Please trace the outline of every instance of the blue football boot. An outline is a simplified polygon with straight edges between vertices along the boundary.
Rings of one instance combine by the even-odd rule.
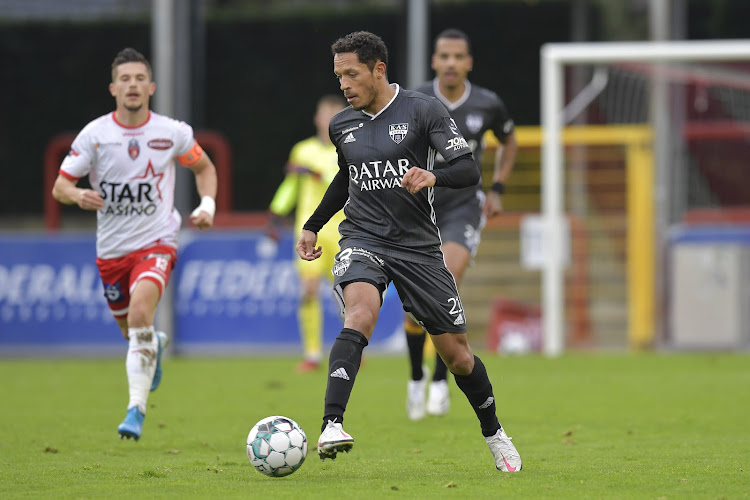
[[[150,390],[151,392],[155,391],[158,387],[161,381],[162,375],[162,367],[161,362],[163,350],[167,347],[169,343],[169,339],[165,332],[157,331],[156,334],[158,342],[157,362],[155,371]]]
[[[118,427],[118,432],[121,438],[134,439],[136,442],[140,437],[142,431],[142,427],[145,416],[143,413],[142,414],[136,405],[128,409],[125,419]]]

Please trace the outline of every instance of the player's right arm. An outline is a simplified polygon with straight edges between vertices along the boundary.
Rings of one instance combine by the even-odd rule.
[[[337,212],[343,208],[349,197],[348,191],[349,179],[347,164],[339,151],[339,170],[333,179],[317,208],[304,225],[296,247],[298,255],[305,260],[314,260],[322,256],[322,247],[317,246],[317,234],[322,228]]]
[[[303,229],[296,245],[296,250],[299,256],[304,260],[312,261],[318,258],[322,255],[322,247],[318,246],[316,248],[317,240],[317,233],[307,229]]]
[[[76,204],[84,210],[99,210],[105,205],[101,194],[95,190],[76,187],[79,179],[89,173],[96,159],[88,139],[89,124],[75,139],[69,153],[63,161],[52,190],[52,195],[58,202],[69,205]]]
[[[287,216],[296,205],[299,192],[299,175],[295,172],[290,171],[287,166],[287,173],[284,179],[278,188],[273,198],[269,207],[269,215],[266,230],[266,234],[275,241],[280,240],[280,234],[281,218]]]
[[[77,180],[70,179],[62,173],[58,175],[53,187],[52,194],[55,199],[61,203],[69,205],[76,204],[81,208],[85,210],[100,210],[105,205],[99,192],[89,189],[81,188],[77,187]]]
[[[332,181],[317,208],[304,225],[304,229],[316,233],[340,210],[344,207],[349,197],[348,189],[349,181],[348,169],[339,167],[341,168]]]

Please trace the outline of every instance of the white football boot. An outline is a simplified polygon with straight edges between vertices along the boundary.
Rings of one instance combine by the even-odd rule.
[[[447,414],[450,408],[450,397],[447,380],[441,380],[439,381],[434,381],[430,383],[426,410],[429,415],[434,416],[442,416]]]
[[[426,414],[426,396],[427,382],[430,374],[427,366],[423,366],[423,375],[422,379],[417,381],[413,380],[408,380],[407,387],[406,412],[409,419],[414,421],[423,419]]]
[[[502,427],[495,435],[488,437],[484,437],[494,457],[496,468],[501,471],[506,472],[516,472],[521,470],[522,466],[521,458],[510,438],[505,433]]]
[[[335,460],[338,452],[348,452],[353,448],[354,442],[354,438],[344,431],[341,423],[329,420],[318,441],[318,453],[322,462],[327,458]]]

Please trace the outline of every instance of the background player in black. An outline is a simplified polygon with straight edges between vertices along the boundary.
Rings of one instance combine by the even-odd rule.
[[[323,249],[317,246],[317,231],[343,206],[346,218],[338,227],[342,237],[333,270],[335,290],[344,311],[344,327],[331,348],[322,432],[317,444],[320,459],[335,458],[339,451],[350,451],[355,441],[342,428],[343,417],[360,364],[362,352],[372,334],[387,285],[393,280],[405,310],[414,315],[433,337],[433,343],[454,375],[458,387],[465,393],[479,420],[481,428],[499,470],[516,471],[522,468],[521,458],[497,419],[491,383],[481,360],[472,353],[465,336],[465,321],[455,281],[444,263],[432,206],[433,186],[466,187],[478,183],[479,173],[466,142],[445,109],[436,99],[389,84],[386,71],[388,58],[386,47],[380,38],[370,32],[354,32],[336,41],[332,46],[335,74],[350,105],[331,120],[329,132],[338,152],[340,169],[315,212],[304,226],[297,245],[297,252],[305,261],[319,258]],[[441,151],[449,167],[432,172],[436,150]]]
[[[517,148],[514,132],[514,123],[501,99],[493,92],[470,82],[467,77],[473,66],[470,40],[464,32],[456,29],[443,30],[435,39],[431,65],[437,77],[419,87],[417,91],[436,97],[444,104],[471,148],[476,162],[480,166],[484,147],[483,137],[487,130],[492,130],[501,143],[497,148],[494,161],[493,185],[485,197],[481,181],[476,185],[460,189],[436,188],[434,206],[447,266],[460,286],[465,271],[476,254],[486,217],[497,215],[502,210],[501,197],[504,185],[513,167]],[[406,408],[408,417],[413,420],[424,418],[425,414],[443,415],[448,412],[450,405],[446,366],[439,355],[435,355],[435,368],[429,388],[429,396],[425,398],[429,374],[422,370],[426,335],[422,327],[406,315],[405,324],[411,369],[411,378],[407,386]],[[444,162],[438,157],[436,169]]]

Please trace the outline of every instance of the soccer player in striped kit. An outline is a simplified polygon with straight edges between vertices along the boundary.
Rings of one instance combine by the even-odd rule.
[[[201,202],[189,218],[201,230],[212,227],[217,187],[216,168],[195,139],[189,124],[149,111],[149,101],[155,90],[150,63],[141,53],[129,47],[119,52],[112,63],[109,89],[116,102],[116,110],[88,123],[74,140],[70,152],[62,163],[51,194],[62,204],[75,204],[83,209],[97,212],[96,259],[109,307],[129,346],[126,361],[129,390],[129,400],[125,419],[118,427],[119,437],[138,440],[141,436],[149,393],[158,387],[162,375],[161,358],[168,341],[166,334],[154,330],[155,311],[176,260],[178,231],[181,225],[181,217],[174,207],[176,161],[193,172]],[[92,189],[79,188],[76,183],[87,175]]]
[[[372,334],[387,286],[393,281],[405,310],[430,333],[437,351],[445,361],[475,412],[498,470],[513,472],[522,469],[521,457],[498,421],[492,386],[483,363],[472,353],[466,337],[466,322],[454,278],[445,265],[432,204],[435,186],[458,188],[475,185],[479,179],[479,172],[468,145],[443,105],[436,99],[389,83],[387,75],[388,53],[384,42],[373,33],[359,31],[341,38],[332,45],[334,73],[350,106],[331,119],[329,134],[338,151],[339,170],[317,209],[305,224],[297,244],[297,252],[303,260],[314,260],[321,256],[323,249],[317,245],[317,233],[342,206],[346,217],[339,227],[341,238],[334,268],[334,290],[344,313],[344,327],[332,347],[329,358],[329,372],[318,452],[321,459],[336,457],[338,452],[351,450],[355,439],[343,429],[343,417],[359,369],[362,353]],[[433,171],[435,155],[439,150],[449,166]]]

